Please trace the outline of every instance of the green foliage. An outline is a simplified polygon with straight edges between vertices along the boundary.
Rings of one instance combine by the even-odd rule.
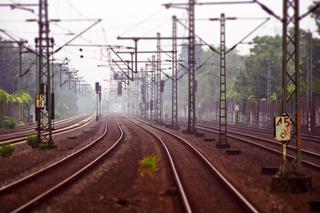
[[[0,90],[0,105],[2,105],[8,102],[9,95],[5,90],[1,89]]]
[[[156,172],[158,171],[158,165],[159,159],[158,157],[154,155],[151,155],[146,157],[139,162],[140,168],[140,172],[141,176],[147,175],[151,176],[152,175]]]
[[[19,121],[17,125],[18,127],[25,126],[25,123],[23,121]]]
[[[248,101],[256,101],[257,100],[255,96],[254,95],[250,95],[248,98]]]
[[[4,158],[8,158],[14,153],[15,149],[15,147],[13,145],[9,144],[4,144],[0,146],[0,156]]]
[[[315,20],[316,23],[318,27],[318,31],[320,34],[320,10],[318,9],[319,10],[314,10],[312,14],[312,16]],[[318,0],[314,1],[313,0],[313,5],[312,5],[308,8],[310,9],[314,6],[318,4],[320,4],[320,1]]]
[[[13,129],[15,126],[16,125],[12,117],[6,116],[4,116],[2,120],[2,123],[0,125],[2,127],[9,128]]]
[[[277,101],[277,96],[275,92],[271,94],[269,98],[269,100],[273,102]]]
[[[22,91],[20,91],[16,93],[11,94],[9,98],[9,102],[14,103],[25,104],[29,106],[33,103],[33,100],[30,94],[26,92]]]
[[[37,138],[38,138],[36,134],[31,134],[33,135],[29,135],[27,138],[27,144],[33,147],[35,147],[37,142]]]
[[[46,143],[39,143],[37,147],[38,150],[42,151],[47,149],[48,148],[48,144]]]

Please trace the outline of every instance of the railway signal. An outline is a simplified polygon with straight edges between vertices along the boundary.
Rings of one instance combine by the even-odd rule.
[[[95,86],[96,98],[96,121],[100,120],[99,119],[99,105],[101,104],[99,104],[101,101],[101,87],[99,82],[95,82]]]

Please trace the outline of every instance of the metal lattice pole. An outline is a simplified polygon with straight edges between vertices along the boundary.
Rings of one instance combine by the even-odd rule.
[[[177,20],[176,16],[173,16],[172,19],[172,128],[178,128],[178,123],[177,125],[178,119],[178,114],[177,109],[178,111],[177,95],[178,97],[177,90],[177,38],[176,40],[177,34]]]
[[[155,97],[156,89],[156,85],[155,80],[156,82],[155,71],[155,55],[152,55],[152,59],[151,68],[152,72],[151,77],[151,101],[152,101],[150,105],[151,105],[151,111],[150,109],[151,116],[151,120],[154,121],[155,121]]]
[[[188,31],[189,35],[188,54],[188,107],[188,126],[186,132],[191,133],[196,133],[196,129],[195,124],[196,120],[195,103],[195,86],[194,88],[195,80],[195,19],[195,0],[189,0],[188,11],[189,15],[188,19],[189,23],[189,27]]]
[[[225,16],[222,12],[220,19],[220,88],[219,109],[219,141],[216,147],[221,148],[228,148],[229,146],[227,139],[227,109],[226,88],[226,54],[225,33],[225,23],[226,21]]]
[[[311,133],[313,132],[314,122],[314,116],[312,116],[313,108],[312,104],[313,106],[312,93],[313,95],[312,86],[312,61],[313,56],[312,45],[312,34],[311,32],[307,32],[306,35],[306,62],[307,82],[307,116],[308,132]]]
[[[50,61],[51,53],[50,49],[52,49],[53,45],[53,40],[49,36],[50,28],[49,30],[48,9],[48,5],[47,0],[39,0],[39,18],[38,22],[39,28],[39,36],[36,40],[37,53],[38,65],[38,90],[39,100],[42,100],[42,96],[45,100],[45,107],[36,107],[37,129],[37,136],[38,138],[37,143],[43,142],[48,143],[49,147],[53,146],[52,133],[52,113],[51,109],[52,103],[51,89],[50,72]]]
[[[162,122],[162,118],[161,101],[160,83],[161,79],[161,46],[160,33],[157,33],[157,38],[158,36],[157,43],[157,59],[156,66],[157,64],[156,74],[157,92],[156,110],[157,112],[157,122]]]
[[[299,71],[300,65],[299,42],[300,38],[299,25],[299,0],[283,0],[283,41],[282,45],[283,49],[282,64],[282,114],[290,114],[292,126],[291,130],[291,138],[290,142],[293,141],[296,145],[296,158],[292,167],[294,171],[298,173],[302,173],[301,158],[300,122],[299,96],[300,92]],[[287,176],[286,159],[284,159],[282,165],[280,169],[280,175]],[[290,26],[294,28],[294,32],[290,34],[289,30]],[[287,144],[283,143],[283,151],[285,151]]]
[[[144,75],[144,79],[145,85],[144,83],[145,97],[145,102],[144,100],[145,106],[145,118],[148,119],[149,111],[149,102],[148,104],[149,96],[149,87],[148,72],[148,63],[147,65],[146,63],[145,68],[146,71]]]

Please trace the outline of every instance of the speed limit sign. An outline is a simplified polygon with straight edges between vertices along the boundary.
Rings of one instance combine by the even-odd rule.
[[[45,95],[43,94],[36,94],[36,108],[44,108],[45,106]]]
[[[286,115],[284,116],[279,116],[275,117],[274,130],[274,132],[275,140],[283,142],[290,141],[291,137],[291,129],[290,116]]]

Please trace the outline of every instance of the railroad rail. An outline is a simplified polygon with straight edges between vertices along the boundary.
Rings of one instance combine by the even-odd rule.
[[[259,212],[257,208],[226,178],[199,150],[186,140],[168,131],[140,120],[133,120],[125,117],[136,125],[142,128],[151,134],[161,145],[166,154],[166,157],[170,163],[171,169],[174,175],[178,189],[181,201],[186,212],[192,212],[195,205],[199,205],[200,200],[197,204],[193,198],[189,198],[193,196],[188,192],[187,184],[185,180],[181,178],[182,174],[186,169],[179,168],[179,161],[175,160],[175,156],[172,156],[172,153],[176,153],[177,150],[172,148],[172,144],[167,141],[162,139],[163,136],[159,136],[155,131],[159,131],[164,134],[170,137],[179,142],[180,146],[185,147],[198,161],[198,166],[204,166],[204,170],[209,171],[210,174],[208,179],[211,181],[216,180],[223,185],[224,190],[225,190],[232,195],[233,201],[239,205],[239,208],[248,212]],[[225,196],[229,199],[230,196]],[[214,178],[211,178],[213,174]]]
[[[63,170],[66,165],[72,165],[72,162],[78,160],[80,155],[83,155],[93,148],[100,141],[107,135],[108,131],[108,126],[106,121],[103,133],[97,138],[89,144],[64,158],[58,161],[53,163],[48,166],[18,180],[0,188],[0,202],[6,203],[6,200],[13,196],[17,196],[22,191],[28,190],[29,191],[33,191],[32,186],[39,181],[40,177],[45,179],[41,181],[47,182],[45,180],[49,178],[51,173],[51,179],[55,175],[54,171],[58,169]],[[124,134],[123,130],[117,122],[115,122],[117,127],[120,131],[120,135],[116,141],[110,147],[97,157],[92,160],[84,165],[79,169],[67,176],[62,178],[58,176],[55,178],[61,180],[56,180],[54,186],[49,186],[44,190],[36,192],[37,195],[24,199],[18,203],[14,205],[15,209],[7,209],[11,212],[23,212],[28,211],[33,208],[40,205],[45,201],[53,196],[58,192],[68,187],[73,182],[79,179],[86,173],[109,155],[119,144],[122,141]]]
[[[34,130],[36,128],[36,124],[30,124],[25,126],[19,127],[12,129],[2,129],[0,132],[0,137],[7,137],[18,132],[28,132]],[[55,121],[55,125],[63,123],[70,121],[87,116],[87,113],[83,113],[83,114],[78,115]]]
[[[243,133],[236,131],[228,130],[228,137],[237,141],[243,142],[256,147],[264,150],[270,152],[270,153],[281,154],[279,143],[276,142],[270,139],[266,139],[266,138]],[[309,159],[307,160],[302,160],[302,163],[307,166],[314,169],[320,169],[320,154],[309,150],[301,149],[302,154],[305,154],[303,155]],[[198,124],[197,129],[216,134],[219,134],[218,128],[216,128],[211,126]],[[296,151],[295,147],[290,145],[288,147],[288,152],[289,152],[293,153],[292,152]],[[286,156],[290,159],[294,159],[294,155],[292,155],[289,153]],[[178,123],[181,125],[187,125],[184,123]],[[268,145],[264,145],[260,142],[266,143]]]
[[[258,127],[249,126],[237,125],[233,123],[228,123],[228,128],[232,128],[247,131],[252,131],[262,133],[264,133],[270,136],[274,134],[273,129],[270,129]],[[320,143],[320,136],[307,134],[301,134],[301,139],[309,142]],[[204,122],[198,122],[197,126],[198,125],[203,125],[201,124],[208,125],[218,127],[218,124],[214,122],[208,122],[202,121]]]
[[[82,118],[80,121],[79,119],[70,122],[70,119],[66,124],[62,124],[61,122],[61,126],[60,128],[53,131],[53,135],[56,136],[60,134],[66,133],[83,127],[87,125],[92,120],[94,116],[93,115],[88,117]],[[23,136],[18,136],[3,140],[0,141],[0,145],[7,144],[11,144],[15,145],[23,143],[27,142],[26,141],[28,136],[27,135],[29,134],[23,134]],[[29,130],[28,133],[30,134]],[[73,123],[74,122],[76,123]]]

